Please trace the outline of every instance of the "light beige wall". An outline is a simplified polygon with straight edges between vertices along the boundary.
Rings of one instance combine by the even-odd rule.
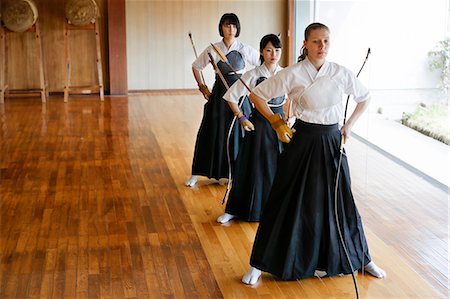
[[[188,35],[191,31],[198,54],[202,52],[211,42],[219,41],[218,24],[220,18],[224,13],[233,12],[239,17],[241,24],[241,33],[239,40],[258,49],[260,40],[263,35],[270,33],[280,33],[284,43],[287,44],[287,0],[277,0],[256,1],[248,0],[234,1],[212,0],[208,1],[170,0],[126,0],[127,34],[128,84],[130,90],[177,89],[196,88],[196,84],[192,76],[191,65],[195,58]],[[210,66],[204,73],[207,83],[212,84],[214,75]]]

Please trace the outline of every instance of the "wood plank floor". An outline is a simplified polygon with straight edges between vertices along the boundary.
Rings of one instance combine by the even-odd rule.
[[[225,187],[204,179],[194,188],[187,188],[182,184],[189,175],[195,138],[201,117],[203,101],[199,94],[160,94],[111,97],[102,102],[95,97],[72,97],[66,104],[61,97],[53,96],[43,105],[38,98],[8,99],[0,107],[1,126],[0,131],[0,298],[304,298],[355,298],[351,276],[283,282],[265,273],[257,286],[249,287],[239,281],[246,270],[257,223],[233,221],[228,225],[219,225],[214,220],[224,211],[221,202]],[[372,256],[389,274],[383,281],[358,274],[360,298],[448,298],[448,195],[354,139],[347,146],[355,196],[365,227]]]

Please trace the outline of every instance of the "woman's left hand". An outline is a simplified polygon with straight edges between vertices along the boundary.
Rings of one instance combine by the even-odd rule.
[[[237,116],[239,122],[241,125],[245,130],[246,131],[251,131],[255,130],[255,128],[254,126],[247,118],[243,113],[239,111],[236,115],[236,118]]]
[[[350,117],[341,128],[340,131],[343,138],[342,140],[341,149],[343,145],[350,137],[352,128],[355,123],[359,118],[361,115],[367,108],[371,100],[367,99],[365,100],[360,102],[356,105],[355,109]]]
[[[351,132],[351,126],[347,123],[341,127],[340,130],[343,139],[342,140],[342,145],[346,143],[346,141],[350,138]]]

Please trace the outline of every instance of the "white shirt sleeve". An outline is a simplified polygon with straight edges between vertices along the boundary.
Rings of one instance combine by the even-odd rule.
[[[345,68],[344,69],[347,75],[345,76],[346,82],[345,93],[354,97],[354,101],[357,102],[362,102],[367,100],[371,97],[369,91],[362,83],[354,74],[354,73],[349,70]]]
[[[224,95],[223,97],[226,101],[238,104],[240,98],[249,94],[248,90],[240,80],[237,80],[228,90]],[[250,72],[247,72],[241,77],[244,82],[250,87],[251,89],[253,84],[254,87],[254,83],[252,84],[252,71],[248,71]]]
[[[208,64],[209,64],[210,60],[208,53],[212,53],[212,51],[213,51],[211,46],[208,46],[198,57],[193,63],[192,66],[199,71],[203,70]]]
[[[289,94],[289,88],[287,84],[290,81],[286,79],[288,74],[285,68],[272,77],[265,80],[253,89],[253,93],[266,101],[268,101],[273,98]]]
[[[250,46],[246,45],[244,49],[245,51],[246,59],[248,63],[254,66],[259,66],[261,63],[260,58],[260,54],[257,50]]]

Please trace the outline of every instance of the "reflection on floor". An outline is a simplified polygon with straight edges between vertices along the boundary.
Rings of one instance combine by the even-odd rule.
[[[38,99],[8,99],[0,108],[0,195],[0,255],[0,298],[50,297],[55,298],[159,298],[163,297],[180,298],[322,298],[327,297],[354,298],[354,287],[350,276],[283,282],[265,273],[255,288],[244,285],[239,281],[246,270],[257,223],[246,223],[233,220],[227,225],[220,225],[214,220],[224,211],[221,202],[226,187],[202,178],[195,188],[186,188],[182,182],[189,176],[195,138],[201,116],[204,100],[197,94],[162,93],[109,98],[102,103],[95,97],[74,97],[66,104],[61,97],[51,97],[45,105]],[[360,298],[445,298],[447,294],[448,268],[448,194],[352,138],[346,147],[350,163],[354,193],[364,223],[372,257],[389,275],[381,280],[358,274]]]

